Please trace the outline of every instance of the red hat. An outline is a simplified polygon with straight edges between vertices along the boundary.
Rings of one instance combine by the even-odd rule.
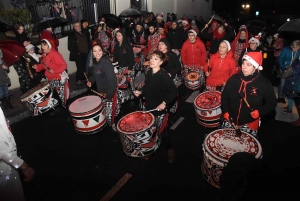
[[[255,41],[259,46],[260,44],[261,34],[260,32],[257,36],[253,37],[252,36],[249,40],[249,44],[250,42],[251,41]]]
[[[41,42],[44,42],[42,41],[46,42],[50,49],[53,49],[51,48],[55,47],[54,41],[50,39],[42,39]]]
[[[183,23],[188,24],[189,24],[188,19],[182,19],[182,24],[185,24]]]
[[[248,53],[244,55],[243,58],[244,59],[250,62],[255,68],[256,69],[262,70],[264,68],[260,65],[262,65],[263,58],[262,57],[262,53],[260,52],[246,52]]]

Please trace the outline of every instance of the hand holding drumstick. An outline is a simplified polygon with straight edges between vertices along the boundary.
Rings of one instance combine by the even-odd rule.
[[[90,87],[91,87],[91,82],[89,81],[85,72],[83,72],[87,82],[87,86]]]

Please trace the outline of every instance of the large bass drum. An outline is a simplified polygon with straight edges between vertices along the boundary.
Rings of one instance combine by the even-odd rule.
[[[195,98],[194,103],[194,108],[195,110],[198,123],[203,126],[208,128],[212,128],[220,126],[220,124],[219,120],[222,114],[221,107],[221,93],[217,91],[207,91],[200,94]]]
[[[201,167],[201,170],[204,177],[211,185],[215,187],[220,188],[220,177],[224,168],[227,164],[230,157],[234,154],[238,152],[246,152],[252,154],[257,158],[262,158],[262,148],[260,144],[256,138],[246,133],[242,132],[240,137],[236,136],[236,130],[227,128],[225,129],[219,129],[212,132],[205,137],[202,147],[203,149],[203,159]]]
[[[85,135],[92,134],[96,133],[100,131],[106,126],[107,120],[105,115],[105,111],[103,103],[101,98],[97,96],[93,95],[88,95],[90,96],[85,96],[78,99],[73,102],[69,107],[69,111],[70,113],[77,133]]]
[[[120,119],[117,125],[117,129],[125,154],[132,157],[143,157],[152,154],[159,146],[161,142],[160,138],[157,134],[157,127],[155,123],[155,118],[153,114],[149,113],[144,113],[140,111],[136,111],[126,115]]]

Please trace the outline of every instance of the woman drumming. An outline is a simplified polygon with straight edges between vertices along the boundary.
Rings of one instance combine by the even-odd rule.
[[[259,128],[260,121],[260,117],[264,116],[268,114],[275,109],[277,102],[274,90],[269,80],[264,77],[258,70],[262,70],[262,56],[261,52],[248,52],[243,58],[242,69],[239,73],[234,75],[229,78],[222,94],[221,99],[221,106],[224,117],[223,128],[232,128],[232,124],[229,122],[234,122],[234,124],[238,126],[240,130],[247,133],[253,135],[251,136],[257,137],[257,133]],[[247,107],[246,101],[250,104]]]
[[[216,91],[214,90],[222,91],[226,83],[230,76],[236,73],[236,63],[233,57],[233,54],[231,50],[230,43],[225,40],[220,43],[219,47],[219,51],[211,56],[209,62],[205,65],[204,70],[204,72],[207,78],[206,81],[206,90],[209,91]]]
[[[101,95],[105,104],[106,114],[107,121],[109,126],[113,126],[115,118],[119,113],[120,109],[117,105],[118,98],[117,95],[117,78],[115,73],[114,68],[108,56],[104,54],[104,50],[102,46],[101,41],[97,40],[92,42],[92,53],[94,58],[93,61],[93,73],[88,82],[87,81],[87,86],[90,87],[96,82],[97,90]]]
[[[150,66],[151,70],[146,74],[144,87],[143,85],[139,90],[135,90],[134,93],[135,96],[138,97],[142,94],[145,98],[145,109],[149,110],[155,109],[158,110],[151,113],[156,117],[156,122],[158,130],[159,129],[164,119],[165,114],[167,113],[166,106],[173,102],[176,97],[177,93],[177,89],[175,85],[170,77],[160,66],[167,61],[166,55],[160,51],[156,50],[150,54]],[[169,163],[173,163],[175,159],[174,151],[172,148],[169,137],[166,135],[162,136],[163,143],[165,147],[168,151],[168,159]]]

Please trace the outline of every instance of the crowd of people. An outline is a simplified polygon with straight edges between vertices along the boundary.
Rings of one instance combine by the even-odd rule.
[[[178,81],[182,81],[185,85],[185,98],[192,91],[197,90],[201,93],[205,91],[219,91],[222,95],[221,107],[224,119],[221,128],[233,128],[235,124],[244,132],[257,137],[261,117],[267,115],[276,108],[277,102],[285,103],[285,96],[288,101],[288,106],[284,109],[284,113],[291,113],[293,102],[293,98],[298,92],[294,90],[295,80],[299,79],[300,71],[300,40],[293,41],[290,46],[284,47],[280,34],[276,33],[270,48],[274,48],[275,63],[278,67],[280,82],[277,101],[271,82],[262,75],[263,48],[261,34],[249,33],[246,25],[242,25],[236,30],[230,24],[215,20],[203,25],[203,31],[201,31],[194,20],[185,19],[177,20],[168,15],[168,21],[164,22],[163,15],[150,13],[149,17],[126,18],[123,24],[123,28],[119,27],[112,29],[106,25],[105,18],[101,17],[94,33],[89,29],[87,20],[75,21],[73,25],[73,29],[68,38],[69,61],[74,61],[76,66],[76,86],[85,84],[90,88],[94,87],[103,100],[108,125],[116,130],[116,120],[123,102],[143,96],[144,104],[140,105],[144,110],[153,110],[153,114],[156,118],[157,127],[161,126],[166,113],[175,112],[174,105],[178,98]],[[41,48],[34,46],[25,32],[23,25],[17,24],[15,28],[16,39],[20,46],[24,47],[23,59],[13,64],[19,76],[20,89],[24,94],[34,87],[38,86],[43,78],[50,82],[62,106],[66,108],[66,102],[68,95],[64,93],[67,87],[68,80],[67,63],[58,50],[59,42],[50,26],[41,32]],[[0,98],[3,110],[12,109],[9,98],[8,87],[10,82],[8,74],[9,68],[5,63],[0,52],[1,69],[0,74]],[[28,165],[22,165],[23,160],[13,164],[7,162],[5,153],[1,153],[2,161],[15,167],[23,167],[24,171],[29,169],[28,178],[32,177],[34,172]],[[173,163],[175,159],[174,151],[168,138],[165,144],[168,150],[169,162]],[[133,81],[141,72],[145,73],[145,81],[139,87],[135,86]],[[198,75],[199,86],[190,86],[189,79],[190,72]],[[5,132],[5,137],[14,145],[10,132],[0,123]],[[127,93],[122,92],[120,81],[125,77]],[[289,67],[294,68],[290,76],[286,75]],[[300,126],[300,120],[296,120],[293,125]],[[88,74],[88,78],[83,75]],[[56,110],[53,115],[60,110]]]

